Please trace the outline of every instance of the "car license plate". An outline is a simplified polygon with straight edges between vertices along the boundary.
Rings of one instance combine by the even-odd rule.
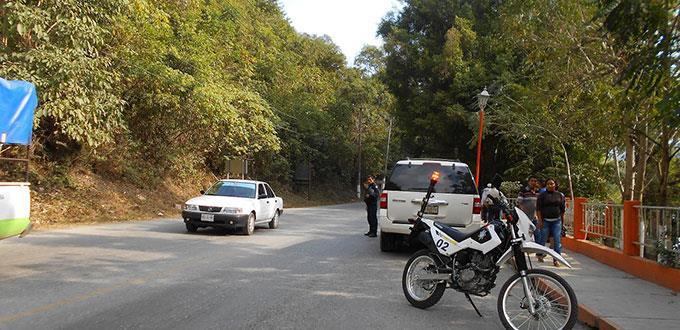
[[[438,206],[436,205],[427,205],[425,209],[425,214],[438,214]]]
[[[205,221],[212,222],[214,221],[214,215],[212,214],[201,214],[201,221]]]

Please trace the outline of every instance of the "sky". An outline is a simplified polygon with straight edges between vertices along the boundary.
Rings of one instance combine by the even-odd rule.
[[[352,65],[355,57],[365,44],[378,46],[383,43],[376,35],[378,25],[383,17],[390,11],[395,11],[401,7],[399,0],[280,0],[283,10],[297,32],[318,35],[328,35],[346,56],[348,65]]]

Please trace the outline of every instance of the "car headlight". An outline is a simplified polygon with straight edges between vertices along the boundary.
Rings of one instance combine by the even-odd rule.
[[[189,204],[185,204],[184,206],[184,210],[191,211],[197,211],[199,210],[198,205]]]
[[[243,210],[242,208],[228,207],[223,207],[221,211],[221,213],[230,214],[241,214]]]

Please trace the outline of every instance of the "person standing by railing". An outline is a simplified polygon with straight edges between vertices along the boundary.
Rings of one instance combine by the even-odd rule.
[[[538,229],[541,231],[539,244],[544,245],[549,232],[553,238],[554,242],[553,250],[561,255],[561,238],[562,224],[566,207],[565,204],[565,196],[557,190],[557,181],[551,177],[545,180],[546,186],[546,190],[538,195],[537,201],[537,205]],[[559,267],[559,262],[553,258],[553,265]],[[543,256],[537,256],[539,261],[543,263]]]
[[[529,218],[536,227],[537,223],[536,211],[538,191],[540,184],[538,180],[534,175],[528,178],[527,186],[522,189],[519,193],[517,199],[517,205]],[[536,229],[534,232],[534,239],[537,243],[541,241],[541,230]],[[537,257],[543,258],[542,254],[537,254]]]

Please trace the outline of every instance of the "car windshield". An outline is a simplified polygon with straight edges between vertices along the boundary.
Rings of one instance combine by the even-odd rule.
[[[205,195],[211,195],[232,197],[251,198],[255,198],[256,191],[256,187],[254,183],[221,181],[215,184],[210,188],[206,191]]]
[[[439,183],[435,187],[435,192],[444,193],[467,194],[475,194],[477,193],[472,176],[467,166],[442,166],[438,163],[425,163],[421,165],[401,164],[397,164],[393,170],[385,186],[385,190],[398,191],[427,191],[429,184],[429,179],[431,174],[434,170],[438,170],[441,174]]]

